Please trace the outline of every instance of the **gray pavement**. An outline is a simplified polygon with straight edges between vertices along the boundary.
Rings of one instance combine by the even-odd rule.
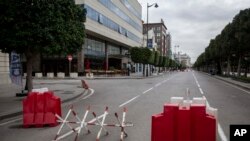
[[[39,79],[34,78],[33,82],[34,84],[34,88],[41,88],[46,87],[55,92],[55,95],[61,98],[62,102],[66,102],[78,97],[82,94],[83,94],[84,89],[82,89],[80,79],[91,80],[92,80],[91,78],[81,77],[80,77],[76,79],[71,79],[66,77],[65,79],[49,79],[45,78]],[[16,93],[17,93],[21,92],[22,88],[19,86],[12,84],[2,84],[0,87],[0,120],[7,118],[8,118],[19,115],[22,113],[22,100],[26,97],[16,97]],[[94,76],[94,78],[92,79],[142,79],[158,77],[163,76],[163,74],[163,73],[157,75],[157,74],[147,77],[145,77],[140,74],[135,73],[131,73],[131,75],[129,76],[108,76],[104,75],[100,76]],[[250,90],[250,84],[248,83],[240,82],[229,78],[217,76],[216,75],[211,77],[215,78],[242,88]],[[168,73],[164,73],[164,74],[168,74],[170,75],[176,73],[174,72],[166,72]]]
[[[186,88],[189,88],[191,93],[190,97],[200,97],[204,95],[207,99],[211,107],[218,108],[219,112],[219,124],[223,133],[227,138],[227,140],[221,138],[221,133],[218,134],[217,141],[229,141],[229,124],[250,124],[250,113],[249,108],[250,92],[241,89],[236,86],[232,88],[232,84],[228,84],[223,81],[218,80],[213,76],[209,76],[199,72],[177,72],[179,73],[166,74],[159,77],[154,77],[146,79],[126,79],[112,80],[114,79],[87,80],[87,83],[95,90],[95,94],[85,99],[80,99],[74,103],[74,107],[79,116],[82,117],[86,109],[90,104],[91,108],[91,112],[95,111],[98,116],[103,114],[105,106],[109,106],[109,115],[107,118],[106,123],[113,123],[116,121],[114,117],[114,112],[118,112],[120,116],[123,107],[127,107],[128,111],[126,120],[129,122],[133,122],[135,126],[126,130],[129,136],[125,141],[149,141],[151,132],[151,115],[162,112],[164,103],[168,103],[171,96],[185,96]],[[7,123],[1,126],[0,134],[4,135],[0,138],[4,141],[10,141],[20,139],[20,141],[33,140],[41,141],[46,140],[52,140],[60,126],[49,128],[31,128],[27,129],[21,128],[22,122],[20,121],[15,121],[8,124]],[[79,80],[58,80],[36,80],[35,84],[40,87],[45,86],[50,86],[50,89],[54,88],[56,90],[62,87],[66,89],[66,85],[73,87],[79,86]],[[107,128],[110,132],[110,136],[104,136],[102,133],[101,140],[105,141],[118,140],[120,132],[115,128]],[[94,140],[99,129],[98,127],[90,127],[91,135],[81,134],[79,140]],[[74,140],[74,134],[62,139],[65,140]],[[63,107],[62,109],[64,118],[68,110],[68,107]],[[71,130],[66,127],[62,130],[62,135]],[[93,120],[93,116],[89,114],[87,121]],[[195,77],[199,84],[195,81]],[[64,85],[60,87],[59,85]]]

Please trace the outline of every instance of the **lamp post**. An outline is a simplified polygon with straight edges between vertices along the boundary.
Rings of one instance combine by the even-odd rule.
[[[147,38],[146,43],[147,41],[147,48],[148,46],[148,18],[149,20],[148,15],[148,9],[153,6],[156,8],[158,8],[159,7],[157,3],[154,3],[150,5],[151,4],[147,3]]]
[[[148,18],[149,20],[148,16],[149,18],[148,13],[148,9],[153,6],[156,8],[158,8],[159,7],[157,3],[155,3],[151,4],[147,3],[147,32],[146,30],[147,34],[147,38],[146,43],[147,47],[149,47],[148,40],[148,28],[149,30],[148,25]],[[146,71],[146,76],[148,76],[148,65]],[[153,40],[152,39],[152,41],[153,41]],[[153,42],[152,43],[153,45]]]

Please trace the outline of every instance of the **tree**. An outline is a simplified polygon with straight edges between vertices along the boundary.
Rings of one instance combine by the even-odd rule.
[[[0,49],[4,52],[10,53],[11,51],[15,51],[21,53],[25,55],[27,62],[26,66],[27,70],[27,75],[26,79],[27,81],[28,91],[31,91],[33,87],[32,80],[32,66],[34,59],[39,53],[56,54],[62,54],[75,53],[80,50],[83,43],[84,43],[85,31],[84,23],[86,19],[86,10],[75,4],[74,0],[56,0],[46,1],[41,0],[37,1],[31,0],[1,0],[0,5],[0,10],[1,14],[0,21],[0,25],[1,29],[0,34]]]
[[[142,47],[141,50],[142,54],[141,57],[143,66],[143,70],[145,70],[145,65],[150,63],[150,60],[152,52],[149,48],[145,47]],[[148,75],[148,68],[147,66],[146,75],[147,77]],[[146,74],[144,73],[143,73],[144,75]]]
[[[141,59],[142,54],[141,49],[138,47],[133,47],[131,48],[130,49],[130,53],[132,61],[136,63],[142,63],[142,57]]]

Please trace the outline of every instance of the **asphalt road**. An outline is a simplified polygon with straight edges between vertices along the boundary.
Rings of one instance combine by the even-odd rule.
[[[124,106],[128,109],[126,117],[126,121],[134,123],[134,127],[129,127],[125,129],[129,136],[124,140],[129,141],[151,141],[151,115],[162,112],[164,103],[168,103],[173,96],[186,96],[186,89],[189,88],[190,92],[190,97],[198,97],[205,96],[207,99],[211,107],[218,108],[218,116],[219,120],[217,140],[220,141],[225,141],[229,140],[229,124],[250,124],[250,92],[216,79],[211,76],[201,73],[189,71],[191,72],[181,72],[169,74],[162,76],[153,78],[141,79],[118,79],[88,80],[87,82],[95,91],[93,95],[87,98],[85,97],[64,105],[63,112],[64,118],[69,108],[69,104],[73,103],[75,111],[77,111],[78,115],[82,118],[85,111],[90,104],[91,107],[91,111],[87,118],[87,121],[93,121],[94,117],[91,113],[94,111],[98,116],[103,115],[106,106],[109,106],[109,114],[106,119],[106,123],[115,123],[116,121],[114,114],[116,111],[120,117]],[[40,128],[22,128],[22,120],[11,119],[15,121],[0,126],[1,141],[38,141],[53,140],[60,126]],[[105,136],[103,131],[100,141],[115,141],[120,139],[120,128],[107,127],[107,130],[111,133],[107,136]],[[95,140],[99,127],[90,126],[91,134],[81,134],[78,139],[88,141]],[[72,134],[62,139],[66,141],[73,140],[76,135]],[[62,131],[62,136],[70,130],[66,125]],[[69,119],[74,120],[73,115]],[[83,133],[87,133],[84,129]]]

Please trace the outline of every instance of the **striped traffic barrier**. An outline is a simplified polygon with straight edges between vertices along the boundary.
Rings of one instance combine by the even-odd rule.
[[[92,112],[93,116],[94,116],[94,120],[90,121],[91,122],[86,122],[87,117],[90,111],[90,107],[89,105],[82,119],[78,116],[76,111],[72,108],[74,107],[72,105],[71,107],[67,113],[65,119],[64,119],[58,115],[55,116],[59,119],[58,122],[61,123],[62,123],[54,139],[54,141],[57,141],[65,137],[65,135],[60,135],[60,134],[62,130],[65,125],[69,127],[70,129],[70,134],[66,133],[69,135],[73,133],[76,133],[74,140],[77,141],[80,135],[83,127],[87,132],[89,134],[91,133],[88,127],[89,126],[99,126],[100,128],[98,131],[96,138],[96,141],[99,141],[103,130],[106,132],[106,135],[109,135],[109,133],[106,127],[117,127],[121,128],[121,130],[120,141],[123,141],[124,137],[127,137],[128,135],[125,130],[126,127],[133,127],[133,124],[128,122],[126,122],[126,116],[127,110],[125,107],[123,110],[122,119],[120,120],[118,115],[116,112],[115,115],[116,119],[118,123],[113,124],[109,124],[105,123],[105,121],[109,113],[108,112],[108,107],[105,108],[104,114],[101,115],[103,116],[97,116],[95,112]],[[74,119],[75,120],[69,120],[69,118],[71,114],[73,115]],[[74,124],[79,125],[79,126],[75,128],[70,125],[70,124]]]

